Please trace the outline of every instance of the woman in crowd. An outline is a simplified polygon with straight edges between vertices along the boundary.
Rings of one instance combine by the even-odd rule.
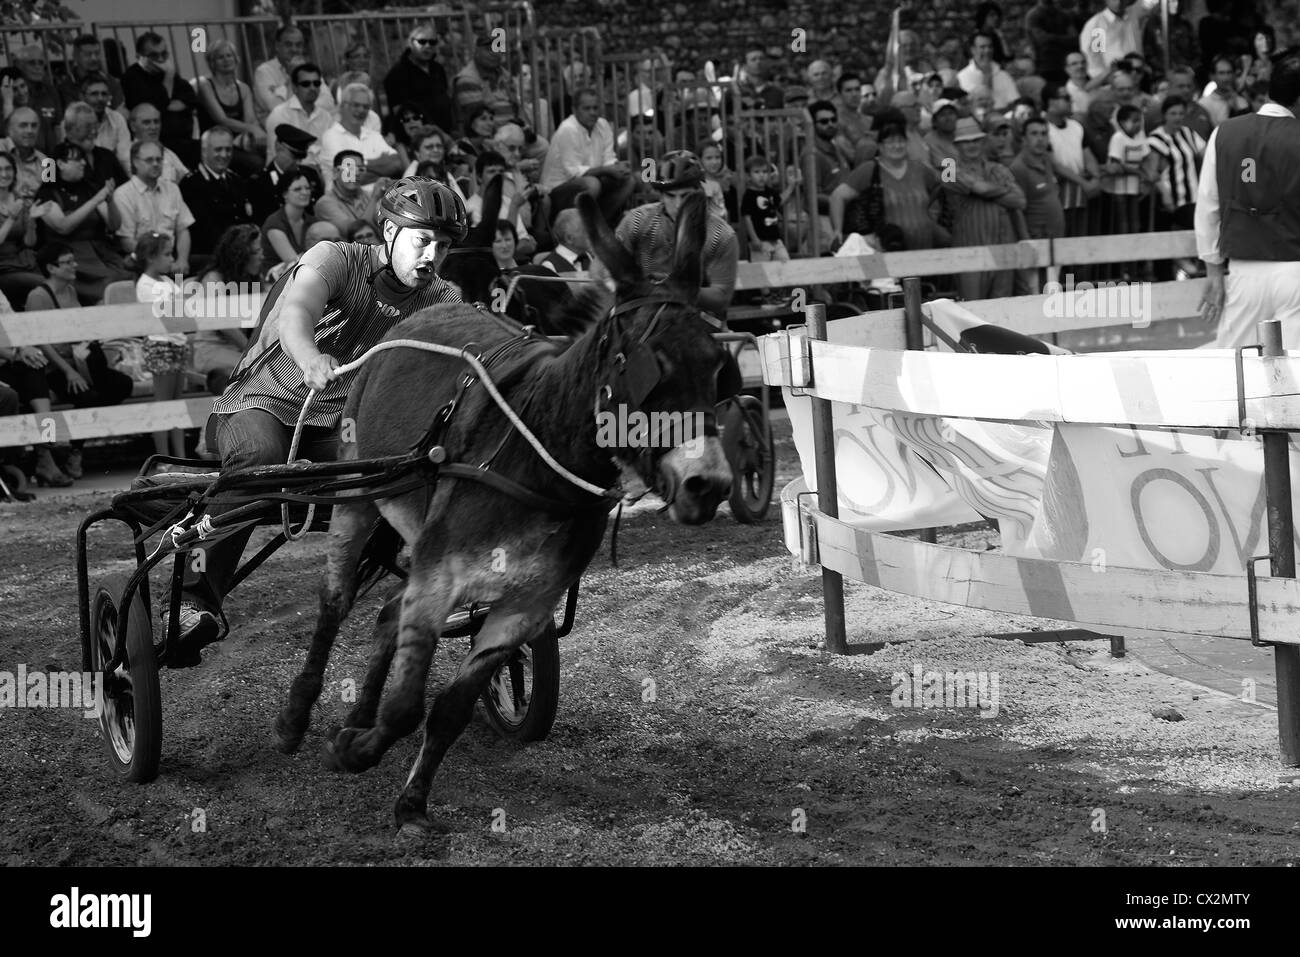
[[[456,150],[473,160],[483,152],[493,149],[490,142],[495,132],[495,114],[490,106],[480,106],[466,119],[465,134],[455,145]]]
[[[48,207],[44,204],[33,205],[30,184],[17,184],[17,165],[11,153],[0,152],[0,291],[13,303],[23,303],[31,289],[39,285],[44,280],[37,267],[34,250],[37,244],[37,222]]]
[[[946,238],[937,225],[935,217],[942,187],[939,175],[929,165],[909,160],[905,118],[898,111],[886,110],[877,129],[879,152],[876,158],[855,168],[830,195],[830,214],[838,245],[842,236],[854,231],[852,218],[846,223],[845,210],[869,197],[874,179],[878,182],[883,202],[881,209],[883,223],[896,227],[901,236],[902,248],[907,250],[933,248]],[[877,248],[884,245],[885,237],[880,237],[880,222],[874,224]]]
[[[62,343],[40,347],[48,361],[44,371],[50,393],[77,408],[117,405],[132,394],[133,383],[130,377],[110,368],[97,341],[75,343]],[[27,297],[25,309],[30,312],[82,306],[76,285],[80,272],[78,254],[73,245],[53,240],[43,245],[37,255],[37,263],[45,277],[43,284],[32,290]],[[82,477],[81,450],[85,440],[74,440],[70,446],[54,447],[55,461],[70,480]]]
[[[371,52],[364,40],[358,40],[348,47],[343,54],[343,62],[339,77],[330,83],[330,92],[336,104],[340,98],[340,91],[352,82],[361,82],[369,88],[371,84]]]
[[[403,173],[404,177],[416,175],[428,176],[444,183],[466,199],[456,178],[451,175],[448,160],[453,145],[450,135],[437,126],[431,126],[418,138],[414,158]],[[419,172],[420,168],[427,171]]]
[[[150,334],[144,343],[144,369],[153,377],[153,396],[155,401],[175,400],[181,398],[189,356],[189,344],[185,332]],[[137,240],[133,258],[143,271],[137,282],[137,301],[144,303],[161,303],[170,297],[179,297],[181,291],[169,276],[174,264],[172,253],[172,237],[156,232],[142,234]],[[185,457],[184,434],[180,428],[152,432],[155,450],[158,454]]]
[[[721,145],[709,138],[698,145],[697,152],[705,175],[704,190],[712,209],[731,223],[736,223],[739,219],[737,192],[733,173],[725,167],[723,151]]]
[[[252,91],[248,84],[238,78],[239,59],[234,44],[224,38],[216,41],[207,49],[206,58],[212,76],[197,78],[198,118],[201,133],[218,124],[230,129],[237,135],[232,166],[241,176],[252,176],[259,172],[265,164],[266,134],[256,121]]]
[[[42,219],[46,236],[58,239],[72,248],[78,261],[77,292],[83,305],[94,305],[102,299],[104,287],[111,282],[130,279],[131,275],[110,239],[117,231],[119,224],[118,210],[111,200],[115,184],[109,181],[96,190],[87,177],[88,158],[82,148],[68,141],[55,148],[57,179],[41,188],[37,199],[48,203]]]
[[[234,287],[237,296],[257,287],[262,271],[261,231],[252,224],[230,226],[217,241],[209,268],[200,278],[205,303],[219,291],[224,295]],[[247,345],[247,336],[240,327],[218,330],[202,330],[195,333],[192,341],[194,371],[204,375],[209,393],[220,396],[224,391],[230,374]]]
[[[282,176],[276,186],[280,207],[266,219],[262,226],[262,251],[264,259],[264,267],[268,269],[281,262],[292,262],[307,248],[305,242],[307,229],[316,222],[316,218],[306,211],[312,200],[312,189],[310,180],[299,170],[288,175]]]
[[[413,160],[421,138],[430,125],[422,109],[416,104],[408,102],[400,105],[389,114],[384,123],[385,128],[384,139],[397,153],[404,165],[409,165]]]

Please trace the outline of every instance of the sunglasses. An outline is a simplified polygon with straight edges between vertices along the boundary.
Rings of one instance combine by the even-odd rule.
[[[318,88],[322,86],[322,79],[317,79],[315,80],[309,80],[299,81],[297,85],[301,87],[307,87]]]

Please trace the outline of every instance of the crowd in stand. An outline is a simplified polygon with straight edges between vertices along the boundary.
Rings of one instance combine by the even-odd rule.
[[[349,47],[335,76],[311,60],[312,42],[296,25],[279,28],[270,60],[245,66],[229,41],[210,44],[205,77],[180,77],[164,38],[148,31],[135,39],[135,61],[117,77],[108,74],[98,38],[78,37],[54,83],[41,46],[22,47],[0,73],[4,139],[0,146],[0,311],[77,307],[115,298],[157,301],[174,291],[176,275],[220,285],[276,281],[316,241],[380,242],[374,206],[387,184],[408,174],[434,177],[459,192],[480,229],[487,185],[500,181],[500,211],[486,226],[502,282],[532,262],[561,273],[586,269],[588,245],[572,206],[585,191],[613,226],[626,209],[654,198],[637,163],[661,155],[670,140],[698,153],[712,210],[733,226],[751,260],[786,259],[793,250],[835,250],[853,235],[880,251],[1189,227],[1208,134],[1228,117],[1258,108],[1266,95],[1274,30],[1236,4],[1231,19],[1218,1],[1196,30],[1171,2],[1168,73],[1156,0],[1106,0],[1101,10],[1074,13],[1042,0],[1025,15],[1023,48],[1009,47],[997,3],[981,3],[964,35],[922,39],[903,29],[894,54],[874,71],[837,56],[810,62],[796,83],[778,82],[787,66],[754,48],[730,79],[707,76],[703,64],[640,64],[625,93],[627,116],[606,117],[584,62],[553,62],[563,86],[535,98],[530,66],[515,64],[484,35],[459,65],[441,62],[435,27],[416,27],[395,64],[376,64],[363,42]],[[148,379],[157,398],[179,397],[193,372],[217,395],[245,342],[242,331],[0,350],[0,407],[44,411],[57,401],[78,406],[121,402]],[[964,299],[1038,292],[1042,277],[1032,270],[959,276]],[[37,448],[37,480],[63,486],[81,473],[77,447]],[[808,122],[780,132],[721,106],[723,99],[745,109],[806,109]],[[154,435],[157,451],[181,455],[180,433]],[[1133,264],[1123,276],[1149,279],[1145,264]]]

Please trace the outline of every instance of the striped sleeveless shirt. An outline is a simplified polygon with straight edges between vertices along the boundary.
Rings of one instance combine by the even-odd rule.
[[[661,201],[636,207],[625,215],[616,228],[616,238],[636,257],[644,275],[661,279],[670,274],[675,246],[677,225],[668,215]],[[710,210],[706,223],[706,237],[701,254],[705,284],[724,289],[729,297],[734,290],[737,278],[738,244],[735,233],[725,220]]]
[[[459,288],[439,277],[398,304],[381,301],[378,287],[366,280],[383,266],[380,246],[341,242],[320,242],[305,252],[293,270],[270,291],[257,332],[232,372],[227,391],[214,402],[213,413],[229,414],[253,408],[264,409],[288,425],[295,424],[309,391],[299,367],[281,346],[279,320],[288,287],[302,266],[313,267],[327,283],[328,297],[312,336],[319,350],[346,365],[382,339],[395,324],[423,308],[441,303],[462,303]],[[333,381],[317,395],[305,424],[333,428],[338,422],[356,371]]]

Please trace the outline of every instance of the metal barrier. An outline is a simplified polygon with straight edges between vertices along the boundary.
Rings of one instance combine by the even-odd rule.
[[[58,82],[63,71],[63,64],[71,59],[72,42],[77,36],[90,31],[90,24],[77,21],[31,24],[16,24],[0,26],[0,65],[6,67],[15,66],[14,55],[19,48],[31,44],[37,44],[42,48],[46,62],[45,73],[47,82]]]

